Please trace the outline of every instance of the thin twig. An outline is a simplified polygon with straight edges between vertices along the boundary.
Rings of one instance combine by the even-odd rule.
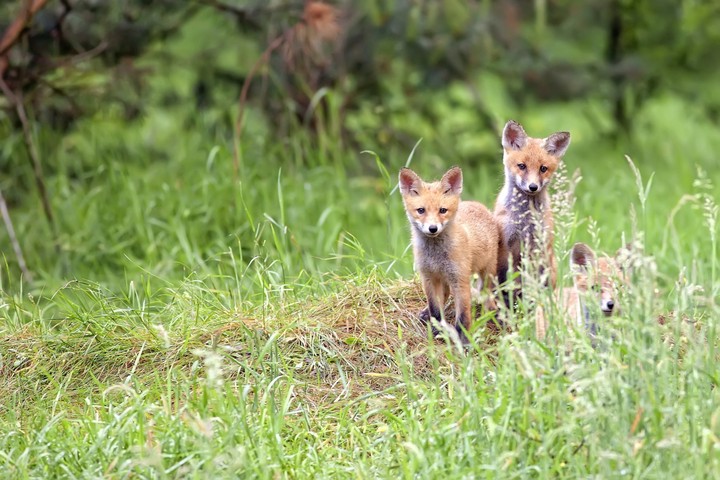
[[[259,59],[255,63],[245,78],[238,102],[238,116],[235,130],[236,140],[234,143],[234,173],[237,181],[239,173],[239,144],[243,126],[244,110],[250,85],[252,80],[260,66],[267,62],[272,52],[281,46],[286,37],[287,33],[292,30],[288,30],[275,38],[265,50]]]
[[[108,43],[103,39],[98,45],[89,50],[84,51],[70,57],[65,60],[54,65],[55,68],[59,68],[64,66],[73,65],[80,63],[84,61],[89,60],[99,55],[108,47]]]
[[[55,233],[55,222],[44,179],[39,155],[33,140],[29,121],[27,116],[22,98],[19,93],[17,94],[11,91],[0,75],[0,88],[11,103],[14,104],[17,114],[22,126],[25,144],[34,174],[36,184],[40,195],[44,213],[53,233]]]
[[[573,451],[573,452],[571,456],[575,456],[584,445],[585,441],[585,439],[583,438],[580,443]]]
[[[0,213],[1,213],[14,251],[18,262],[19,267],[24,277],[27,281],[32,281],[32,274],[28,269],[22,251],[20,244],[17,238],[4,196],[0,188]]]
[[[47,0],[27,0],[20,14],[15,19],[7,29],[0,40],[0,78],[3,77],[9,63],[6,54],[18,40],[35,13],[43,7],[47,2]]]
[[[41,68],[25,72],[27,74],[18,82],[8,85],[9,81],[5,83],[11,93],[13,89],[12,85],[17,85],[17,89],[22,88],[29,89],[36,84],[47,84],[48,82],[45,78],[46,74],[52,71],[67,67],[71,67],[84,61],[89,60],[101,54],[107,48],[108,44],[104,40],[100,44],[90,50],[82,52],[73,56],[65,57],[58,61],[49,62]],[[12,103],[10,98],[7,100]]]
[[[0,40],[0,55],[4,55],[14,44],[20,36],[33,15],[41,8],[43,7],[47,0],[27,0],[22,11],[21,12],[7,29]]]

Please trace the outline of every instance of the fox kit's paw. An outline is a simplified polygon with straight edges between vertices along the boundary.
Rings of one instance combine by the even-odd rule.
[[[459,325],[456,325],[455,329],[456,328],[460,344],[464,347],[466,347],[466,348],[470,346],[470,341],[466,334],[464,329]]]
[[[425,323],[428,323],[433,316],[439,323],[442,319],[442,315],[440,310],[432,309],[428,306],[421,311],[419,315],[419,319]]]
[[[431,319],[434,317],[438,325],[441,321],[441,316],[439,312],[434,312],[432,315],[429,307],[427,307],[421,311],[419,315],[419,319],[425,324],[431,323]],[[433,337],[440,335],[440,330],[435,326],[435,322],[432,322],[431,326],[432,332]]]

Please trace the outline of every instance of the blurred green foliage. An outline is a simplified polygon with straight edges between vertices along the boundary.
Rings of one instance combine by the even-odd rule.
[[[52,1],[33,19],[27,34],[10,52],[6,83],[22,97],[32,123],[32,139],[40,153],[57,222],[55,231],[43,222],[18,116],[7,98],[0,113],[0,181],[31,269],[52,285],[76,276],[114,283],[122,276],[149,273],[172,279],[193,272],[217,273],[229,256],[246,267],[260,264],[277,272],[279,283],[298,276],[354,267],[372,258],[404,274],[410,271],[403,214],[393,190],[397,168],[404,164],[417,140],[423,139],[412,163],[427,177],[435,175],[452,163],[465,167],[468,195],[491,204],[501,183],[499,130],[509,117],[520,121],[535,137],[569,129],[574,139],[566,160],[571,171],[581,166],[584,178],[578,193],[579,220],[589,216],[601,222],[602,241],[611,250],[633,229],[629,208],[635,186],[623,155],[630,154],[646,176],[656,172],[646,223],[649,246],[660,247],[670,210],[691,187],[699,164],[718,182],[713,166],[720,142],[717,126],[720,109],[717,50],[720,16],[715,2],[594,0],[586,2],[536,0],[460,1],[403,0],[339,3],[313,17],[303,2],[217,1],[120,2],[80,0],[63,3]],[[7,265],[2,276],[17,279],[17,266],[3,229],[0,240]],[[12,22],[21,1],[0,5],[0,27]],[[696,220],[677,217],[680,237],[691,237]],[[244,103],[243,131],[236,137],[238,103]],[[702,257],[706,240],[693,237],[692,246]],[[381,176],[375,158],[363,150],[375,151],[388,176]],[[239,102],[245,80],[249,86],[246,102]],[[284,38],[277,48],[268,48],[278,37]],[[101,46],[92,56],[81,53]]]

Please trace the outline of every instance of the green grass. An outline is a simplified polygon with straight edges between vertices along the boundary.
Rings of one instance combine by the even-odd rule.
[[[150,292],[142,301],[132,289],[121,299],[90,285],[75,285],[57,299],[68,317],[33,321],[3,337],[3,352],[2,467],[9,477],[125,477],[131,474],[150,477],[256,476],[269,479],[279,474],[295,477],[485,476],[581,476],[706,477],[717,471],[717,330],[713,316],[681,306],[688,289],[678,293],[676,315],[695,314],[694,323],[671,321],[660,327],[652,310],[656,302],[644,275],[627,294],[642,301],[628,302],[625,315],[604,326],[601,346],[593,350],[585,338],[557,328],[546,345],[535,341],[531,323],[519,318],[516,333],[496,337],[479,327],[474,348],[465,356],[439,341],[429,343],[413,318],[424,301],[416,283],[393,284],[378,273],[341,279],[332,296],[227,310],[223,291],[209,289],[203,282],[188,282],[179,288]],[[563,354],[569,341],[571,354]]]
[[[709,478],[720,472],[718,333],[717,187],[720,177],[714,168],[720,137],[714,125],[694,109],[671,98],[657,98],[641,114],[633,137],[612,145],[595,126],[598,105],[539,107],[519,113],[498,105],[497,118],[516,116],[536,136],[566,127],[574,133],[564,176],[557,179],[558,192],[567,190],[567,177],[579,168],[583,174],[572,198],[556,202],[557,250],[564,276],[570,244],[581,240],[610,253],[633,238],[645,246],[634,254],[635,274],[622,299],[623,314],[602,325],[597,349],[584,336],[566,330],[556,311],[547,343],[536,341],[531,317],[514,316],[512,333],[498,335],[478,320],[470,352],[463,353],[441,340],[431,341],[415,319],[425,300],[413,275],[407,223],[395,185],[396,171],[405,164],[413,144],[364,141],[378,156],[340,146],[336,116],[329,115],[317,138],[301,132],[283,142],[268,141],[268,124],[257,114],[247,120],[238,174],[234,173],[231,144],[209,128],[217,119],[182,106],[158,107],[139,122],[126,125],[110,110],[80,126],[55,146],[41,136],[42,150],[54,167],[48,179],[58,222],[57,243],[39,216],[35,197],[27,196],[11,210],[35,282],[20,282],[14,257],[5,253],[0,304],[0,471],[6,478],[453,478],[556,477]],[[499,151],[487,150],[490,161],[476,161],[473,148],[486,148],[469,141],[471,105],[457,106],[458,118],[437,125],[439,131],[461,130],[457,146],[430,130],[411,160],[423,177],[439,176],[451,163],[464,167],[466,196],[491,204],[503,180]],[[369,111],[364,107],[346,122],[362,127]],[[532,294],[539,302],[552,302],[546,290]],[[624,154],[631,156],[640,176],[635,175]],[[2,252],[11,252],[3,236]]]

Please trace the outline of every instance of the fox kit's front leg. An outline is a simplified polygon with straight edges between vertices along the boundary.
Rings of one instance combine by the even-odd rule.
[[[548,247],[548,258],[547,262],[550,270],[549,275],[550,286],[555,289],[557,285],[557,268],[555,255],[551,243]]]
[[[423,279],[423,289],[428,301],[428,306],[420,312],[420,319],[425,322],[429,322],[431,318],[435,318],[438,322],[442,320],[442,315],[449,293],[442,279],[436,277],[424,276]]]
[[[455,309],[456,313],[455,322],[456,328],[463,342],[468,341],[464,331],[469,332],[471,324],[471,301],[470,274],[466,275],[460,275],[453,288],[453,294],[455,301]]]

